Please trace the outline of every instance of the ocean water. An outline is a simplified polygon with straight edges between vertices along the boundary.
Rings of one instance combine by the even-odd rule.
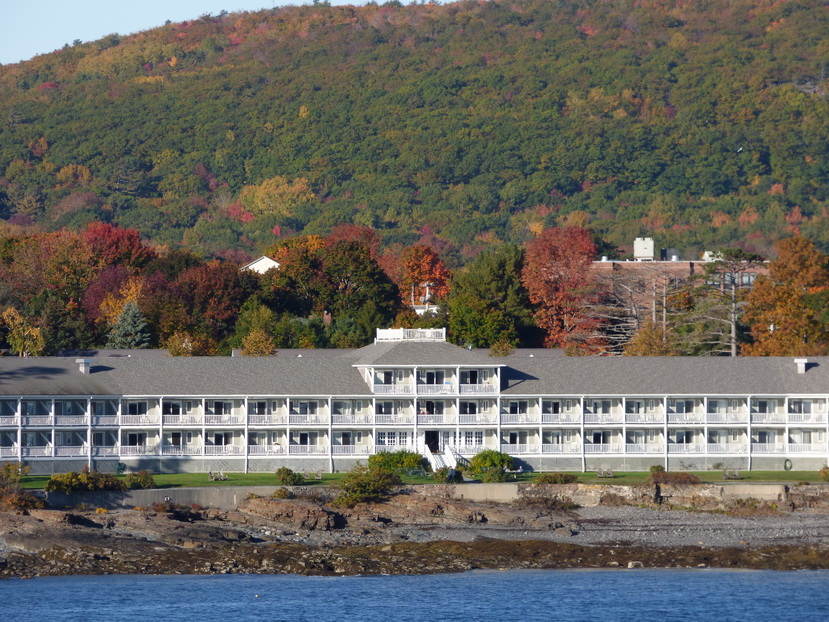
[[[161,576],[121,576],[65,577],[0,581],[0,611],[5,620],[57,621],[62,622],[99,620],[136,621],[190,620],[196,622],[242,622],[250,620],[295,621],[497,621],[654,621],[693,620],[742,621],[754,619],[803,622],[829,620],[829,571],[736,571],[698,569],[690,570],[594,570],[486,571],[446,575],[315,578],[284,575]]]

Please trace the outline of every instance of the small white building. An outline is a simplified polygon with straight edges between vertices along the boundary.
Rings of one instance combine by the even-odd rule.
[[[242,267],[240,271],[250,270],[260,274],[264,274],[272,269],[280,269],[280,263],[269,257],[265,256],[260,256],[260,257]]]

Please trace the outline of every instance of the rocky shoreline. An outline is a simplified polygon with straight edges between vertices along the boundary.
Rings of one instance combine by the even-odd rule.
[[[252,573],[318,575],[417,574],[459,572],[477,569],[562,568],[703,567],[762,569],[829,569],[829,495],[819,486],[802,493],[793,489],[781,503],[735,501],[730,507],[695,508],[693,492],[672,491],[675,503],[668,504],[648,490],[632,490],[627,499],[605,495],[604,503],[590,507],[572,507],[564,487],[536,490],[511,503],[475,502],[436,494],[434,486],[428,490],[406,490],[382,504],[364,504],[348,510],[332,508],[319,492],[314,497],[289,499],[252,498],[242,501],[235,510],[206,510],[179,506],[98,511],[34,510],[26,514],[0,513],[0,578],[95,574],[193,574]]]

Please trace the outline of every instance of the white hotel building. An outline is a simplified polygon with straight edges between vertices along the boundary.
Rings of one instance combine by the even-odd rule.
[[[155,472],[271,472],[283,465],[296,470],[344,471],[375,452],[408,448],[422,453],[434,464],[452,464],[488,448],[510,453],[527,470],[645,470],[658,463],[670,469],[818,469],[829,460],[829,358],[563,357],[550,351],[520,350],[507,357],[493,358],[485,351],[471,351],[446,343],[444,330],[379,329],[375,344],[355,350],[280,351],[275,357],[204,357],[112,356],[91,359],[0,357],[0,461],[23,461],[34,474],[78,470],[86,465],[104,471],[147,468]]]

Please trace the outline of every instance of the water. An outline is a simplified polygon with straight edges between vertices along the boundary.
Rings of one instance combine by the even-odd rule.
[[[184,620],[199,622],[244,622],[249,620],[324,621],[487,621],[613,621],[735,620],[767,619],[775,622],[829,620],[829,571],[774,572],[706,570],[571,570],[482,572],[448,575],[318,578],[277,575],[63,577],[0,581],[0,610],[6,620],[76,621],[103,620],[133,621]]]

